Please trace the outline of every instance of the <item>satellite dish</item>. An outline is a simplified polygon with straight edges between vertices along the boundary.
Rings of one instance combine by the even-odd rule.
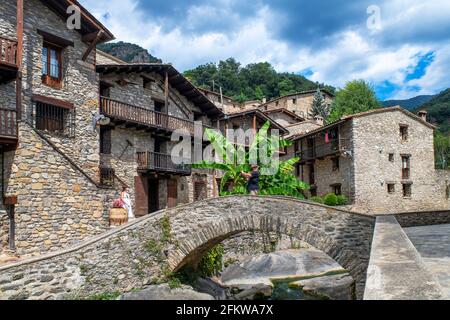
[[[98,121],[98,124],[102,125],[106,125],[110,124],[111,121],[110,118],[106,117],[102,117],[104,118],[100,118]]]

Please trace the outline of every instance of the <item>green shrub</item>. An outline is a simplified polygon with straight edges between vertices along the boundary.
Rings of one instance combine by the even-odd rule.
[[[333,193],[328,193],[324,198],[324,204],[330,206],[336,206],[338,204],[338,200],[337,196]]]
[[[324,204],[324,201],[321,197],[317,196],[313,196],[315,197],[311,197],[310,200],[317,203],[322,204]]]
[[[344,195],[341,195],[337,196],[337,204],[340,205],[347,205],[348,203],[348,198]]]
[[[198,267],[200,272],[202,276],[207,277],[213,276],[217,271],[221,271],[222,267],[222,261],[224,253],[224,249],[223,245],[219,244],[214,247],[204,255],[200,262]]]

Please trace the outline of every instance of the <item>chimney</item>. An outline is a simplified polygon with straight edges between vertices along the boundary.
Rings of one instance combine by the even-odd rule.
[[[323,118],[319,116],[315,116],[314,119],[317,124],[323,126],[324,124],[324,120]]]
[[[427,116],[428,112],[424,110],[422,110],[417,113],[417,114],[423,121],[427,122]]]
[[[265,96],[262,100],[262,104],[265,104],[267,102],[267,98]]]

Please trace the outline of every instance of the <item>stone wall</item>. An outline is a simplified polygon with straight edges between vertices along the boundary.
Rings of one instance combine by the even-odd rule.
[[[398,222],[403,228],[423,226],[431,225],[444,224],[450,224],[450,210],[446,210],[442,211],[428,211],[412,212],[400,213],[394,214]]]
[[[75,124],[73,137],[64,137],[48,134],[49,138],[81,167],[95,179],[97,179],[99,156],[98,133],[92,129],[92,114],[98,112],[98,76],[95,69],[95,56],[93,51],[85,63],[81,59],[89,45],[81,41],[81,34],[74,30],[69,30],[64,20],[41,2],[37,0],[31,0],[24,3],[24,47],[23,70],[23,87],[24,91],[23,100],[23,116],[28,122],[31,118],[33,113],[32,95],[37,94],[73,103],[75,107]],[[63,63],[62,70],[63,80],[61,89],[56,89],[43,84],[41,79],[42,69],[42,51],[43,37],[37,33],[37,28],[73,42],[74,46],[69,46],[63,50],[62,57]]]
[[[375,220],[373,217],[345,212],[336,209],[282,197],[235,197],[215,198],[159,212],[139,219],[125,226],[108,232],[98,237],[69,249],[13,264],[0,266],[0,299],[51,299],[67,297],[86,297],[98,293],[117,291],[128,291],[165,280],[164,275],[200,258],[202,254],[221,241],[243,232],[253,231],[272,232],[301,240],[326,253],[347,269],[357,282],[357,293],[362,297]]]
[[[376,113],[353,119],[354,164],[355,168],[355,210],[376,213],[430,210],[433,209],[449,209],[449,202],[442,187],[437,183],[434,162],[433,129],[413,118],[398,110],[388,112]],[[411,155],[411,177],[407,180],[402,180],[402,154]],[[402,182],[412,183],[412,197],[403,197]],[[400,134],[400,124],[408,125],[408,141],[402,141]],[[395,193],[388,193],[387,183],[395,183]],[[389,161],[389,153],[394,154],[394,162]]]
[[[265,110],[271,110],[280,108],[284,108],[295,113],[301,117],[308,118],[310,110],[312,107],[315,92],[309,92],[311,93],[296,94],[288,95],[279,99],[274,100],[263,106],[268,108]],[[333,100],[331,96],[322,92],[325,99],[325,103],[331,105]]]
[[[6,189],[6,195],[18,195],[18,203],[15,207],[16,217],[16,245],[18,254],[37,254],[62,248],[77,242],[87,237],[96,235],[103,232],[109,228],[108,211],[113,198],[118,195],[115,190],[100,189],[51,146],[39,136],[26,124],[22,123],[19,127],[19,144],[17,150],[5,153]],[[1,234],[2,238],[7,237],[7,233]]]

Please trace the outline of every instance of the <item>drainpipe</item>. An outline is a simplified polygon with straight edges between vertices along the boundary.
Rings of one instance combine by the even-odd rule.
[[[23,46],[23,0],[17,0],[17,41],[18,41],[17,45],[16,62],[18,69],[16,80],[16,107],[17,117],[16,122],[18,123],[22,118],[22,68]]]

